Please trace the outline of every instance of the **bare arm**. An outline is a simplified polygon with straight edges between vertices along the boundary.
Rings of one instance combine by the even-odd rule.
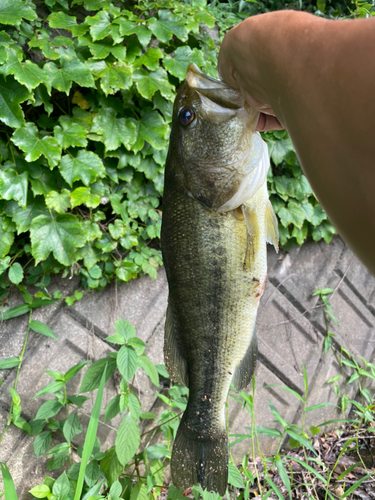
[[[247,101],[264,113],[259,129],[278,128],[280,122],[289,132],[304,171],[316,195],[340,234],[366,266],[375,274],[375,99],[373,93],[375,86],[375,18],[346,21],[329,21],[305,13],[289,11],[282,11],[251,17],[234,28],[224,38],[219,57],[219,72],[226,83],[241,90]]]

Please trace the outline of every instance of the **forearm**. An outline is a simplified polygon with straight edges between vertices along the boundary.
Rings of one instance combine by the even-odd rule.
[[[230,37],[223,42],[223,54],[230,49],[233,66],[226,69],[227,74],[219,67],[224,80],[261,102],[269,105],[290,134],[303,168],[316,194],[338,231],[373,273],[375,273],[375,141],[375,104],[372,95],[375,84],[375,19],[350,21],[327,21],[308,14],[287,11],[283,11],[250,18],[234,29]]]

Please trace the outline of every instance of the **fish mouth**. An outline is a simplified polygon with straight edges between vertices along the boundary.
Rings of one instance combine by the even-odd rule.
[[[245,101],[241,93],[233,89],[222,81],[206,75],[200,71],[196,64],[192,63],[188,66],[185,80],[189,86],[191,88],[195,90],[200,94],[217,104],[225,108],[234,109],[239,109],[244,106]]]

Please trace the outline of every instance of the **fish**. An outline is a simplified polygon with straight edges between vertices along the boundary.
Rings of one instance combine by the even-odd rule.
[[[164,356],[166,368],[174,382],[185,385],[189,390],[187,406],[179,424],[171,456],[171,473],[173,484],[182,491],[199,483],[203,488],[224,495],[227,487],[228,471],[228,440],[225,417],[226,400],[231,384],[238,390],[245,388],[250,382],[254,373],[257,359],[256,314],[265,283],[267,270],[266,242],[272,243],[278,251],[278,223],[267,193],[267,173],[269,166],[269,156],[266,144],[255,130],[259,114],[245,103],[241,94],[221,81],[204,75],[195,64],[189,64],[185,81],[179,90],[174,102],[170,140],[165,169],[161,239],[162,252],[169,290],[164,339]]]

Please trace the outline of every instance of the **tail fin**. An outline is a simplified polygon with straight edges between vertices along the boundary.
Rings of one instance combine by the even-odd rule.
[[[223,496],[227,488],[228,474],[228,440],[225,430],[216,433],[212,436],[199,436],[199,433],[188,428],[182,417],[173,448],[171,462],[171,472],[173,484],[180,490],[184,490],[199,483],[203,489],[216,492]]]

